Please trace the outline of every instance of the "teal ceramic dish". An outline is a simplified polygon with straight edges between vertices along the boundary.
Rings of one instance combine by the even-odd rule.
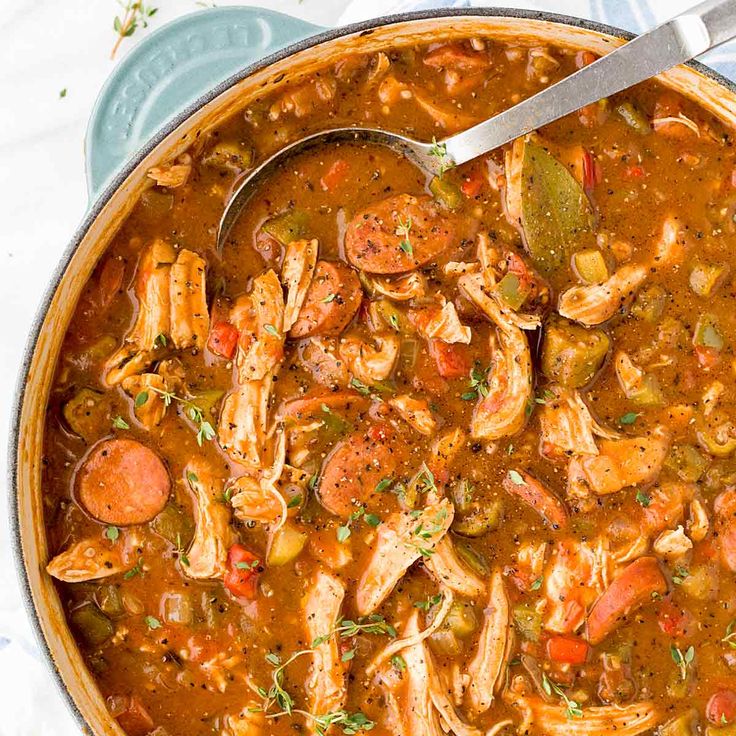
[[[69,631],[56,590],[45,570],[47,549],[44,527],[41,478],[45,408],[63,336],[80,293],[101,255],[145,187],[147,169],[173,159],[203,133],[265,92],[286,86],[304,74],[335,62],[346,54],[472,35],[564,45],[603,54],[625,41],[628,34],[613,28],[562,16],[495,8],[427,11],[379,19],[335,30],[322,29],[288,16],[256,8],[232,7],[210,9],[180,18],[149,35],[129,53],[106,84],[93,111],[86,140],[87,174],[91,207],[62,258],[38,312],[28,343],[17,389],[9,453],[9,477],[11,521],[19,575],[29,615],[50,670],[84,732],[104,736],[124,735],[109,713]],[[696,100],[729,125],[736,126],[736,87],[704,66],[693,63],[662,75],[661,82]]]

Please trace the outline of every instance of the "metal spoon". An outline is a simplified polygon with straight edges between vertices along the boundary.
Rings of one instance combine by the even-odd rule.
[[[353,127],[333,129],[316,133],[285,146],[250,172],[240,184],[227,204],[219,225],[217,247],[221,248],[228,233],[245,205],[257,189],[260,180],[289,157],[315,146],[351,141],[384,145],[407,157],[431,174],[437,174],[450,165],[462,164],[603,98],[619,92],[703,53],[736,36],[736,0],[707,0],[630,41],[607,55],[507,110],[460,133],[434,143],[421,142],[386,130]]]

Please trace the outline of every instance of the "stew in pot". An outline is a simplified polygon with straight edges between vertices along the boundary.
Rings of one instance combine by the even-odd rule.
[[[264,181],[219,254],[215,248],[216,224],[239,176],[282,145],[321,128],[352,124],[382,126],[431,141],[456,132],[534,93],[594,59],[589,52],[471,38],[352,56],[254,102],[175,160],[161,164],[83,292],[65,339],[47,414],[43,494],[54,575],[72,628],[111,712],[128,736],[352,734],[423,736],[516,734],[736,735],[736,309],[736,166],[732,131],[697,105],[652,82],[600,102],[467,165],[454,168],[440,142],[432,148],[444,171],[431,179],[386,148],[349,143],[307,150]]]

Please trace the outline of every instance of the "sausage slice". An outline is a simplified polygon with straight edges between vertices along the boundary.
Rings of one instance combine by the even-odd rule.
[[[157,454],[141,443],[131,439],[112,439],[99,443],[87,457],[77,475],[77,500],[91,516],[103,523],[123,526],[143,523],[151,520],[165,507],[170,491],[170,479],[166,468]]]
[[[352,320],[360,305],[362,298],[362,289],[356,273],[348,266],[342,263],[321,260],[316,264],[315,272],[297,319],[290,331],[291,338],[301,338],[315,336],[338,336]]]
[[[433,198],[426,196],[418,197],[402,194],[381,201],[358,213],[348,224],[345,235],[345,254],[350,263],[364,271],[377,274],[394,274],[408,271],[426,265],[447,248],[453,241],[455,233],[447,212],[441,211]]]
[[[399,451],[394,438],[393,447],[391,440],[393,434],[388,425],[372,425],[366,434],[355,433],[337,444],[324,463],[319,483],[319,500],[326,509],[335,515],[346,518],[361,505],[370,506],[381,492],[376,489],[381,480],[392,476],[399,464]]]

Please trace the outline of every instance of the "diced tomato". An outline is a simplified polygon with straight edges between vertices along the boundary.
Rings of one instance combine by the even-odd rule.
[[[559,663],[571,664],[575,665],[585,663],[588,655],[589,645],[584,641],[576,637],[568,636],[556,635],[551,637],[547,640],[546,647],[547,657],[552,661]]]
[[[685,609],[677,605],[669,598],[665,598],[660,605],[657,614],[657,619],[659,627],[664,633],[673,638],[678,638],[685,635],[691,622],[692,618],[691,614]]]
[[[468,377],[470,370],[470,362],[463,350],[458,344],[451,344],[435,339],[430,339],[428,342],[430,354],[435,361],[438,372],[443,378],[455,378]]]
[[[463,194],[469,198],[473,198],[479,195],[482,190],[486,180],[481,170],[475,167],[468,175],[464,177],[463,181],[460,187]]]
[[[713,368],[720,361],[720,351],[714,348],[699,345],[695,347],[695,352],[698,362],[701,368],[708,369]]]
[[[227,557],[227,569],[223,581],[225,588],[236,597],[252,599],[256,597],[258,574],[261,568],[259,557],[248,550],[241,544],[236,543],[230,547]]]
[[[643,177],[645,173],[644,169],[640,166],[636,165],[632,165],[625,168],[624,172],[624,176],[628,179],[639,179]]]
[[[391,425],[385,423],[370,425],[366,433],[370,440],[375,443],[384,442],[392,437],[394,433]]]
[[[719,725],[726,725],[736,721],[736,691],[729,689],[724,689],[716,692],[711,696],[706,706],[705,716],[711,723]]]
[[[577,70],[578,69],[582,68],[596,61],[598,57],[592,52],[587,50],[577,51],[575,58],[575,62]]]
[[[239,335],[238,330],[228,322],[224,321],[219,321],[214,323],[211,329],[208,341],[208,349],[215,354],[228,359],[232,359],[235,354]]]
[[[326,173],[320,178],[320,184],[323,190],[328,191],[332,191],[338,187],[345,179],[350,168],[349,164],[344,159],[339,159],[334,161]]]
[[[136,695],[128,697],[127,708],[117,716],[118,723],[125,732],[130,736],[146,736],[154,727],[154,721]]]

